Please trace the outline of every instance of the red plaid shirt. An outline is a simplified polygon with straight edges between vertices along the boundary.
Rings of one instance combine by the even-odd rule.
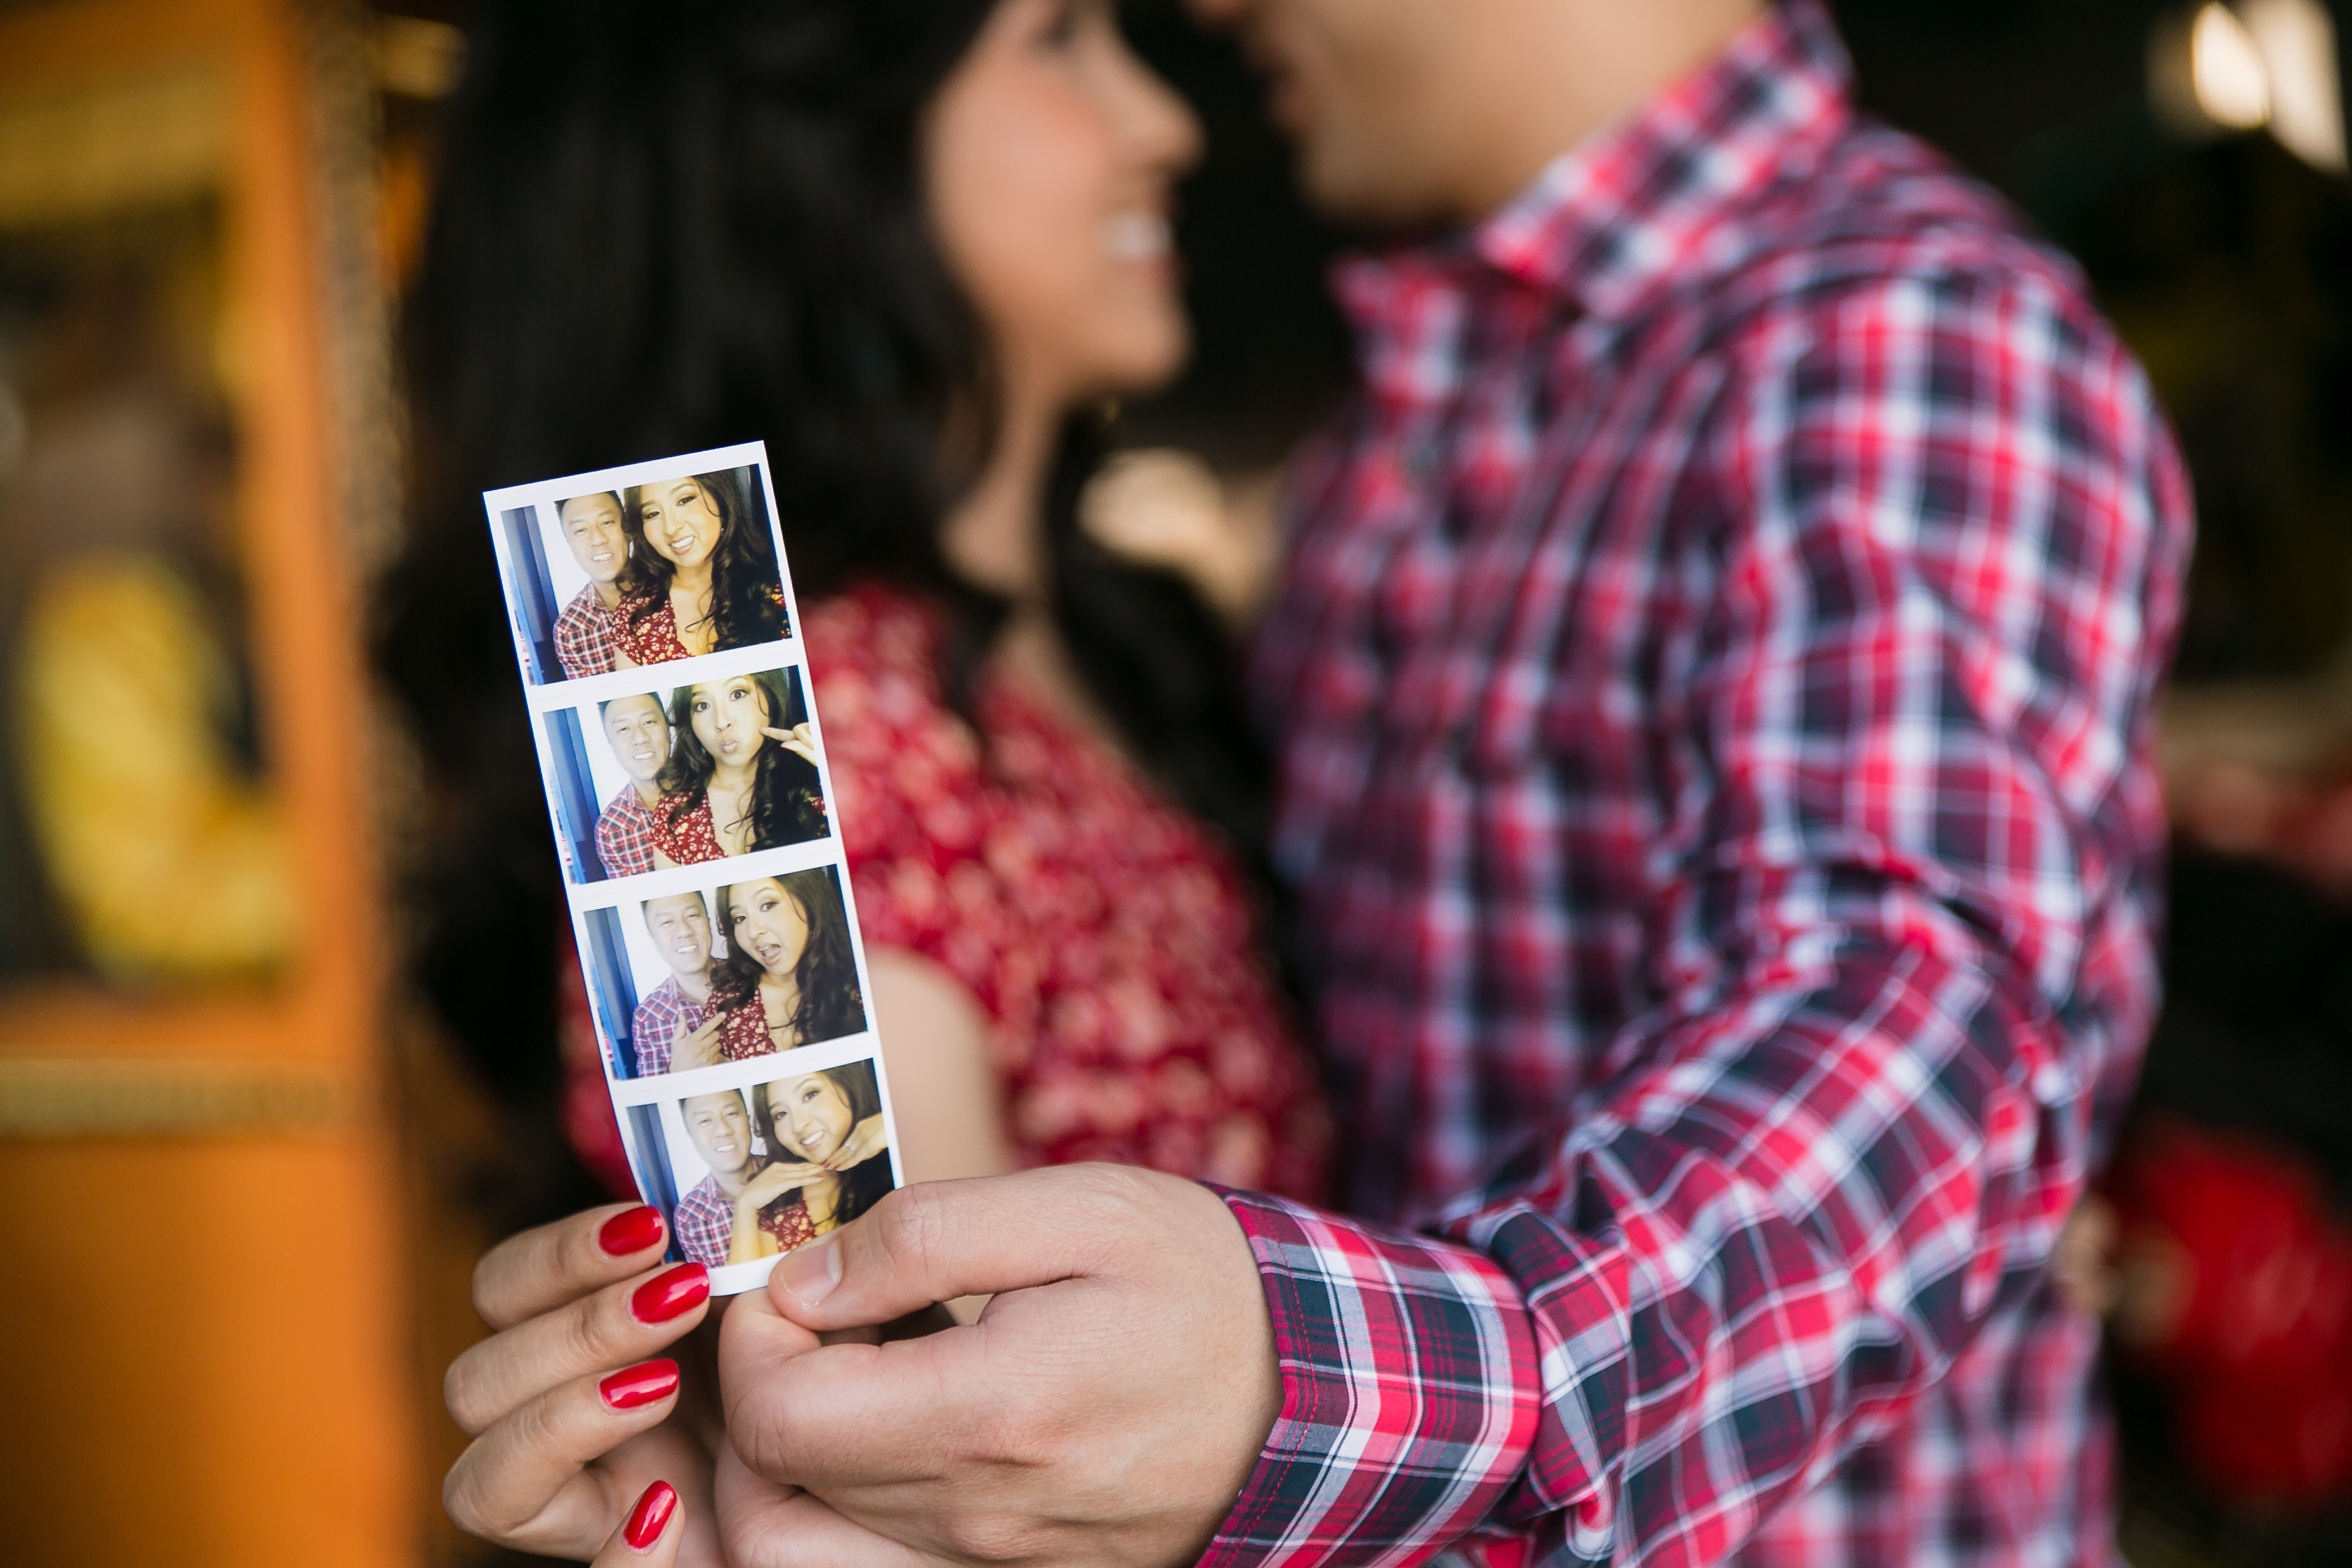
[[[658,822],[652,808],[646,805],[633,784],[623,788],[605,806],[596,821],[595,837],[598,858],[609,879],[639,875],[655,869]]]
[[[558,616],[552,634],[559,662],[567,679],[579,679],[612,672],[616,668],[618,644],[613,632],[610,610],[603,603],[593,584],[581,590]]]
[[[1303,894],[1357,1220],[1236,1194],[1268,1289],[1286,1408],[1209,1563],[1518,1563],[2001,1564],[2112,1563],[2108,1443],[2092,1388],[2096,1328],[2058,1305],[2044,1266],[2130,1087],[2153,1011],[2161,810],[2151,758],[2151,695],[2174,635],[2190,501],[2147,382],[2095,312],[2074,269],[1919,145],[1854,113],[1844,53],[1816,0],[1790,0],[1638,116],[1567,156],[1475,233],[1346,271],[1340,284],[1363,341],[1364,392],[1297,476],[1300,531],[1256,669],[1285,747],[1276,855]]]
[[[730,1249],[734,1217],[734,1203],[719,1191],[715,1176],[709,1175],[682,1196],[673,1212],[672,1232],[686,1260],[714,1268],[727,1264]]]
[[[674,975],[666,978],[639,1002],[633,1015],[632,1034],[637,1078],[659,1077],[669,1071],[677,1037],[699,1028],[705,1020],[705,1007],[686,996]]]

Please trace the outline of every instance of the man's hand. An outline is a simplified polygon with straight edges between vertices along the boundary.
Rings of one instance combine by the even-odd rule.
[[[782,1258],[765,1293],[739,1300],[721,1329],[721,1383],[730,1437],[743,1471],[721,1460],[718,1505],[730,1560],[743,1568],[905,1568],[999,1563],[1150,1568],[1194,1562],[1214,1535],[1250,1473],[1281,1406],[1282,1388],[1259,1272],[1242,1230],[1215,1194],[1188,1181],[1125,1167],[1082,1166],[915,1187],[893,1194],[859,1222]],[[887,1321],[941,1300],[992,1293],[978,1323],[895,1343],[819,1345],[818,1333]]]
[[[670,1072],[677,1073],[716,1065],[723,1059],[721,1037],[726,1020],[725,1013],[714,1011],[700,1026],[691,1030],[681,1029],[674,1038]]]

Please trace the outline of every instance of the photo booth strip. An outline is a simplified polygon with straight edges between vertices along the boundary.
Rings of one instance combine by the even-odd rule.
[[[585,987],[617,1122],[642,1198],[670,1220],[676,1260],[680,1223],[709,1228],[716,1199],[791,1152],[757,1137],[744,1169],[716,1172],[688,1138],[678,1108],[689,1100],[737,1092],[748,1110],[763,1103],[764,1086],[825,1076],[880,1121],[884,1148],[860,1164],[856,1202],[834,1205],[854,1219],[885,1166],[890,1189],[903,1184],[903,1165],[871,1005],[871,985],[824,750],[763,447],[755,443],[501,489],[484,495]],[[622,767],[600,718],[608,704],[652,696],[674,720],[683,691],[749,679],[785,696],[779,728],[806,723],[814,738],[816,816],[803,813],[766,846],[681,865],[615,850],[635,818],[598,826],[616,804],[626,806]],[[687,480],[730,487],[712,510],[745,532],[733,559],[774,562],[772,581],[753,570],[740,591],[770,595],[768,608],[736,619],[772,627],[781,635],[635,667],[605,654],[596,639],[597,585],[589,566],[610,572],[610,550],[574,549],[558,509],[573,498]],[[792,965],[803,1000],[793,1018],[775,1027],[761,998],[756,947]],[[767,1210],[766,1229],[791,1238],[826,1220],[785,1223],[777,1214],[826,1215],[830,1199],[787,1194]],[[761,1286],[774,1256],[712,1268],[713,1291],[729,1295]],[[749,925],[751,942],[730,941],[725,915],[770,888],[782,896]],[[695,1060],[677,1059],[678,1041],[716,1019]],[[691,931],[697,909],[709,935],[708,967],[698,967]],[[798,956],[769,936],[803,927]],[[749,992],[731,1020],[723,1002]],[[640,532],[630,548],[650,550]]]

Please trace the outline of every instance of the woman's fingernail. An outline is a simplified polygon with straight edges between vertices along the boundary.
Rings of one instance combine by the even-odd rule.
[[[614,1215],[598,1231],[598,1244],[608,1256],[627,1257],[645,1250],[662,1239],[665,1227],[659,1213],[651,1206],[641,1205]]]
[[[701,1304],[709,1295],[709,1271],[702,1264],[689,1263],[672,1268],[636,1289],[631,1296],[631,1311],[642,1323],[654,1324],[668,1321]]]
[[[643,1552],[657,1541],[676,1510],[678,1495],[667,1481],[656,1481],[639,1499],[624,1527],[624,1538],[632,1550]]]
[[[674,1361],[661,1358],[614,1373],[599,1382],[600,1394],[608,1406],[617,1411],[635,1410],[668,1397],[679,1385],[679,1369]]]
[[[830,1238],[807,1245],[783,1257],[776,1267],[786,1290],[803,1306],[814,1306],[830,1295],[842,1280],[842,1265],[837,1246]]]

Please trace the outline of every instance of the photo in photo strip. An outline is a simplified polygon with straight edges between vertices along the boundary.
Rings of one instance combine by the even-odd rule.
[[[853,1220],[903,1179],[887,1084],[868,1003],[870,984],[837,823],[762,447],[753,444],[513,487],[484,494],[587,993],[623,1139],[643,1197],[672,1222],[673,1257],[709,1264],[717,1294],[757,1288],[781,1255]]]

